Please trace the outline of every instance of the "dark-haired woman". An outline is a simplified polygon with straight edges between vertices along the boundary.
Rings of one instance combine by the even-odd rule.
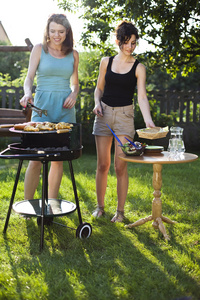
[[[43,44],[35,45],[31,52],[28,71],[24,86],[24,95],[20,102],[23,107],[26,107],[28,101],[33,103],[32,92],[32,88],[35,75],[37,75],[37,84],[36,93],[34,99],[34,105],[42,109],[47,109],[47,116],[42,115],[42,118],[37,115],[38,114],[33,111],[31,121],[36,122],[43,122],[47,121],[52,122],[76,122],[75,109],[76,98],[79,90],[78,71],[79,56],[77,51],[73,50],[73,35],[70,23],[64,14],[53,14],[48,19],[44,35]],[[30,161],[26,172],[25,181],[25,199],[33,199],[33,197],[39,181],[41,166],[41,162],[35,161]],[[62,177],[63,171],[63,162],[57,161],[51,162],[51,166],[49,174],[49,198],[57,198]]]
[[[146,69],[132,54],[136,47],[136,43],[139,38],[138,32],[136,28],[131,22],[122,21],[116,29],[116,42],[119,47],[118,54],[112,57],[105,57],[101,60],[98,80],[94,95],[95,101],[95,106],[93,110],[95,117],[93,132],[95,136],[97,155],[96,187],[97,199],[97,207],[93,214],[96,217],[101,217],[104,213],[104,200],[107,184],[107,177],[111,162],[111,149],[113,136],[106,124],[108,124],[115,133],[120,139],[122,143],[126,142],[125,137],[133,140],[135,132],[134,125],[134,117],[133,96],[136,85],[137,85],[138,102],[141,110],[146,127],[155,127],[151,117],[149,104],[146,93]],[[128,180],[127,163],[118,158],[119,154],[123,152],[116,141],[115,146],[115,154],[114,163],[117,180],[117,191],[118,201],[117,210],[111,222],[121,222],[124,218],[124,207],[128,189]]]

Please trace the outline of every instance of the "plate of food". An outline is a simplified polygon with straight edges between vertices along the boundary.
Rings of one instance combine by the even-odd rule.
[[[146,128],[136,130],[138,134],[138,135],[140,138],[153,139],[157,139],[166,137],[166,136],[169,131],[169,130],[168,126],[164,127],[160,127]]]
[[[30,134],[30,133],[34,134],[36,133],[40,134],[53,133],[64,133],[68,132],[72,130],[73,124],[62,122],[58,123],[44,122],[25,122],[27,123],[23,123],[15,124],[13,128],[10,128],[10,131],[16,133],[24,133]]]

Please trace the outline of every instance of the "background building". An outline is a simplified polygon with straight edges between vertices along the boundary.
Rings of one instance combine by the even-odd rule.
[[[10,43],[9,37],[8,36],[5,30],[1,21],[0,22],[0,42],[3,42]]]

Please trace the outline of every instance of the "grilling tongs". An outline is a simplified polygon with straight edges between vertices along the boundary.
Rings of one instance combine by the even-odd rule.
[[[27,107],[28,107],[32,110],[36,112],[41,118],[42,116],[43,113],[46,117],[47,115],[47,110],[43,110],[35,106],[29,102],[27,103]]]

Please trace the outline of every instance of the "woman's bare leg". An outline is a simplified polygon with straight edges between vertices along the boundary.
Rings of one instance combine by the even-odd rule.
[[[39,183],[41,168],[42,165],[40,161],[30,161],[27,169],[26,172],[24,184],[24,196],[25,200],[33,199],[34,197],[35,191]],[[49,186],[48,197],[51,198],[55,198],[55,200],[58,196],[59,188],[61,183],[63,172],[63,162],[61,161],[54,161],[56,162],[51,162],[51,166],[50,168],[48,180],[49,182]]]
[[[24,185],[24,196],[25,200],[29,200],[34,198],[35,191],[39,183],[41,167],[42,165],[40,161],[30,161],[28,167],[26,171]]]
[[[53,161],[52,160],[51,165],[48,178],[49,189],[48,190],[48,198],[57,199],[61,182],[63,173],[63,162],[61,161]]]
[[[118,221],[122,221],[124,213],[124,208],[128,190],[128,180],[127,163],[120,159],[119,156],[120,153],[123,153],[121,149],[118,145],[118,143],[119,142],[115,141],[115,170],[117,178],[117,190],[118,200],[117,209],[118,215],[121,214],[121,216],[117,218],[117,214],[115,215],[111,221],[114,222]],[[126,141],[123,136],[121,136],[119,137],[122,142],[123,143],[127,142]]]
[[[96,184],[97,202],[99,207],[104,207],[104,199],[106,191],[107,183],[107,177],[110,166],[111,160],[111,151],[112,141],[113,137],[103,136],[95,136],[97,153],[97,163],[96,180]]]

